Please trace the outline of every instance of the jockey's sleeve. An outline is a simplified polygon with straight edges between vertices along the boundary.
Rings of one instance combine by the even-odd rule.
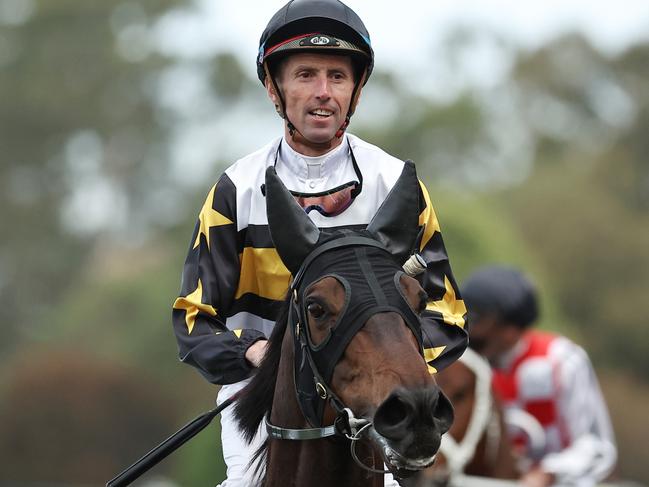
[[[427,270],[417,278],[428,295],[429,300],[422,319],[425,357],[431,373],[443,369],[462,355],[468,344],[468,337],[466,324],[467,312],[451,269],[438,221],[427,190],[424,184],[420,181],[420,214],[419,221],[421,238],[418,244],[418,251],[427,263]]]
[[[617,451],[612,428],[607,408],[591,363],[585,351],[579,346],[568,340],[562,340],[560,344],[552,349],[552,358],[555,365],[555,376],[558,381],[559,396],[557,401],[561,422],[566,429],[570,444],[565,450],[547,455],[541,462],[541,468],[556,475],[558,483],[565,485],[593,485],[605,479],[613,469],[617,458]]]
[[[257,340],[266,338],[262,332],[254,329],[229,330],[225,325],[225,319],[234,299],[239,280],[240,268],[240,256],[243,244],[237,231],[236,218],[236,187],[225,173],[210,191],[201,210],[193,233],[183,271],[180,294],[173,306],[172,321],[179,348],[180,360],[196,367],[206,379],[215,384],[227,384],[237,382],[249,376],[252,370],[244,355],[248,347]]]

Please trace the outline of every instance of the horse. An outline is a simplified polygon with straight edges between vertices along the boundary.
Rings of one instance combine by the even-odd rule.
[[[520,475],[512,443],[506,430],[508,425],[502,408],[492,393],[491,386],[491,368],[487,361],[472,349],[467,349],[458,360],[436,374],[436,382],[454,406],[455,420],[451,428],[443,437],[437,461],[434,465],[406,483],[410,487],[432,485],[445,485],[450,484],[461,475],[466,475],[502,479],[517,479]]]
[[[269,227],[276,250],[293,277],[283,308],[270,338],[265,358],[236,403],[235,412],[241,431],[250,441],[261,427],[268,431],[268,438],[255,457],[261,486],[384,486],[384,473],[390,472],[399,479],[433,464],[443,434],[453,423],[453,410],[449,401],[436,385],[424,359],[419,313],[425,308],[427,297],[417,280],[403,273],[401,265],[409,256],[417,238],[419,206],[419,185],[413,163],[407,161],[398,180],[365,230],[320,231],[284,186],[272,167],[267,170],[265,186]]]

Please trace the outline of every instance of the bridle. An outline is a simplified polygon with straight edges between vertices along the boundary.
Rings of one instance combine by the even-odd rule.
[[[288,325],[291,329],[295,353],[294,367],[296,395],[301,410],[307,421],[316,427],[293,429],[272,425],[268,414],[264,421],[269,438],[285,440],[312,440],[338,436],[350,440],[350,454],[359,467],[374,473],[386,473],[390,471],[367,466],[361,462],[355,452],[358,441],[367,436],[380,446],[385,457],[395,466],[406,465],[408,461],[389,446],[386,440],[374,430],[372,421],[364,418],[357,418],[332,389],[329,383],[334,368],[347,345],[372,314],[385,311],[394,311],[400,314],[417,339],[423,356],[423,343],[419,318],[407,303],[402,293],[387,288],[390,280],[395,287],[399,286],[399,277],[404,274],[391,257],[389,251],[382,243],[359,232],[342,231],[342,235],[331,239],[316,247],[309,253],[296,273],[290,287],[291,296],[288,314]],[[311,283],[314,276],[321,278],[333,274],[344,286],[347,298],[345,307],[338,318],[339,322],[322,344],[314,345],[311,339],[304,300],[305,291]],[[364,273],[370,290],[363,290],[374,295],[377,304],[370,307],[354,300],[354,290],[358,290],[350,274],[341,269],[335,274],[318,272],[322,264],[315,262],[325,254],[341,248],[347,253],[366,252],[370,249],[379,249],[371,256],[386,253],[385,260],[392,263],[377,270],[371,264],[361,265],[352,272]],[[327,404],[336,412],[333,425],[322,426],[322,419]],[[414,259],[419,265],[410,263],[410,272],[417,273],[423,269],[420,256],[414,256],[408,262]]]
[[[449,471],[452,475],[462,473],[467,465],[474,456],[478,444],[486,430],[492,442],[500,437],[500,426],[494,413],[491,389],[492,371],[488,362],[481,356],[468,347],[458,360],[465,364],[475,375],[476,379],[475,386],[475,401],[468,427],[464,436],[460,442],[456,441],[450,434],[443,435],[439,451],[446,457]],[[488,452],[494,450],[487,447]]]

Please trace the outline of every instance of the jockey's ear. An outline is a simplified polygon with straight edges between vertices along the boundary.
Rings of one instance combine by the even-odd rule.
[[[358,89],[354,99],[352,103],[352,107],[351,113],[355,113],[357,107],[360,101],[361,96],[363,87],[361,85]]]
[[[283,118],[282,111],[282,102],[280,98],[277,93],[277,89],[271,80],[269,76],[267,76],[264,82],[269,99],[271,100],[274,106],[277,113]]]
[[[264,82],[267,93],[268,96],[273,103],[277,105],[279,102],[279,98],[276,92],[275,86],[273,84],[267,76]]]

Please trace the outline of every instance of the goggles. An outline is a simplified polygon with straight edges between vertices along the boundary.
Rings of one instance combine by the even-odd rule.
[[[353,202],[356,197],[361,193],[363,184],[363,178],[350,145],[348,145],[353,167],[358,180],[351,181],[325,191],[314,193],[306,193],[294,191],[290,191],[291,194],[307,214],[314,210],[326,217],[333,217],[338,215],[345,211]],[[278,147],[275,157],[275,166],[279,157],[280,147]],[[262,192],[265,196],[265,185],[262,185]]]
[[[291,193],[299,205],[308,213],[315,210],[325,217],[330,217],[337,216],[349,207],[360,192],[361,184],[356,181],[351,181],[335,188],[319,193],[304,193],[291,191]]]

